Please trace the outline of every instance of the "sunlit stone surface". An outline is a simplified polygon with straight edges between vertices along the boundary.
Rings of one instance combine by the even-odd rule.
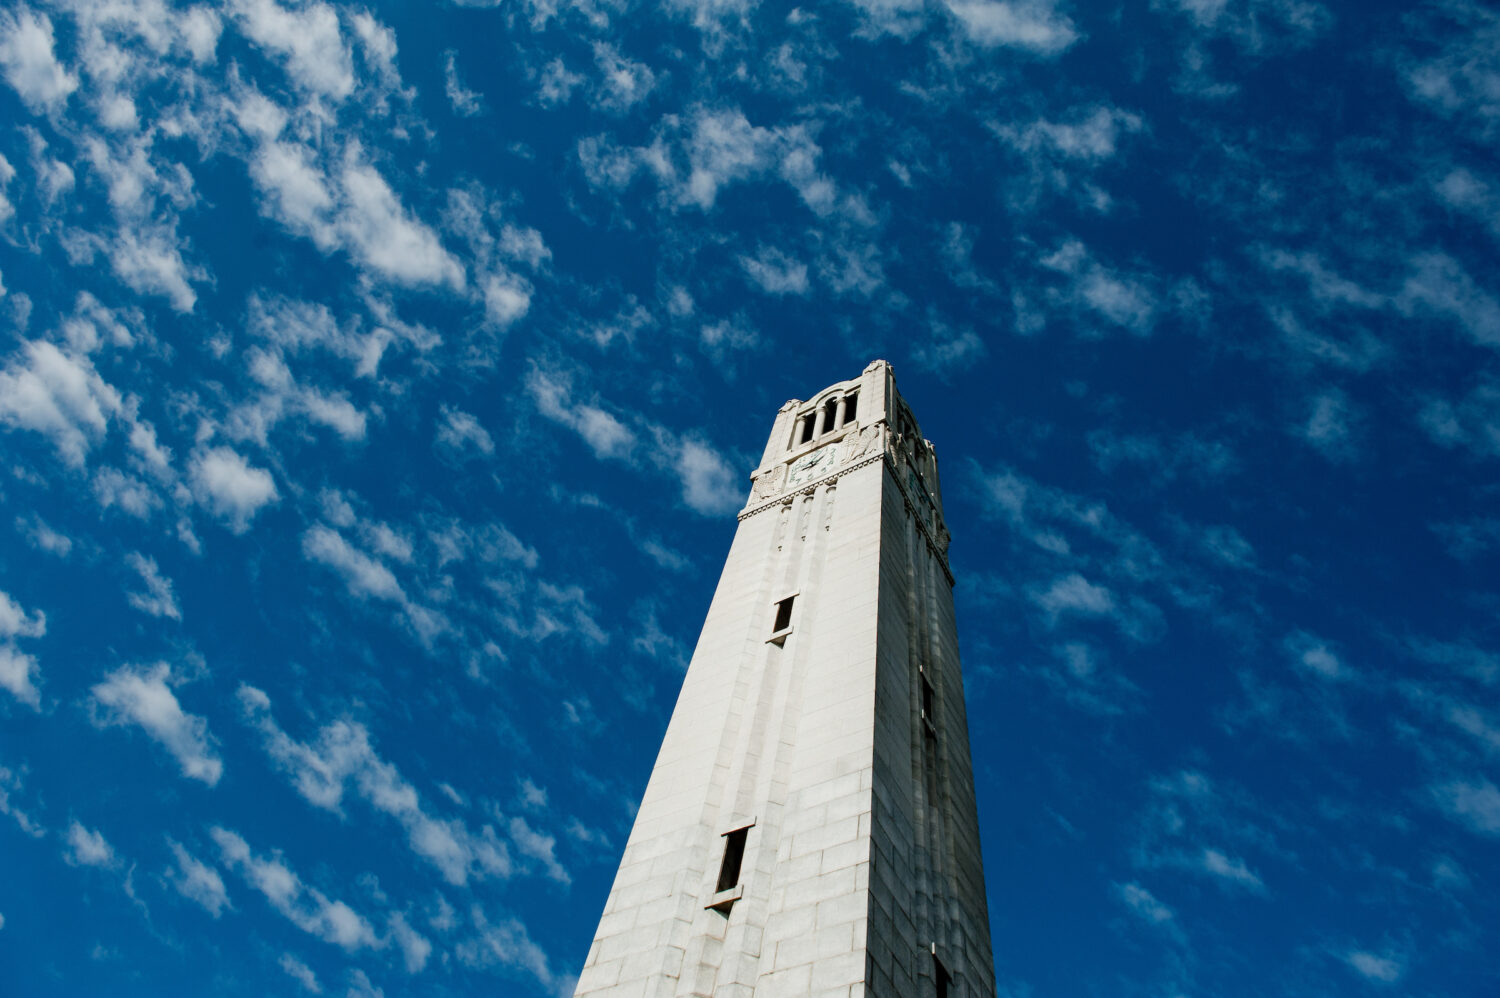
[[[715,996],[719,998],[993,996],[995,990],[960,665],[935,455],[897,391],[891,366],[877,360],[858,377],[829,387],[807,402],[787,402],[776,419],[580,980],[577,996]]]

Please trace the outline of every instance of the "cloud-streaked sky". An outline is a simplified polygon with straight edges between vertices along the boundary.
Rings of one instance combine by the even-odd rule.
[[[18,0],[0,10],[0,976],[15,995],[566,995],[584,956],[775,410],[886,357],[942,460],[998,975],[1004,996],[1491,995],[1500,979],[1500,475],[1500,15],[1473,0],[1398,5],[1307,0],[857,0],[799,7],[748,0],[515,0],[393,4]]]

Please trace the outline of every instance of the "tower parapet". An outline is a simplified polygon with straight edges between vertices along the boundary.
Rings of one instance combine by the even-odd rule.
[[[752,474],[751,493],[739,519],[767,510],[787,492],[806,491],[875,460],[884,459],[889,465],[915,518],[953,584],[945,556],[951,540],[943,515],[936,454],[931,441],[923,437],[912,411],[896,389],[893,368],[886,360],[874,360],[858,378],[830,385],[808,401],[788,400],[779,411],[759,467]]]

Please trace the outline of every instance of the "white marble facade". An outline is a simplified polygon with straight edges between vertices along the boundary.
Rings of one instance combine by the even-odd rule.
[[[995,988],[944,521],[934,453],[897,391],[890,365],[876,360],[857,377],[779,411],[615,879],[575,993],[579,998],[806,998],[994,998]],[[740,870],[726,869],[726,853],[741,850]]]

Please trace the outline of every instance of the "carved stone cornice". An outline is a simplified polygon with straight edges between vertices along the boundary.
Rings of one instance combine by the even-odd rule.
[[[833,482],[842,476],[880,460],[883,455],[879,452],[844,466],[838,467],[826,475],[807,484],[779,494],[768,500],[755,505],[748,506],[737,515],[738,521],[743,521],[755,515],[780,504],[798,495],[812,495],[819,487]]]
[[[781,493],[767,500],[756,503],[752,496],[752,503],[737,514],[737,519],[742,522],[760,513],[781,505],[800,495],[812,495],[819,488],[835,482],[841,477],[881,460],[901,494],[906,512],[941,568],[951,588],[956,582],[948,563],[945,545],[940,543],[933,530],[918,513],[915,500],[910,494],[899,473],[900,466],[895,454],[882,450],[835,469],[823,477],[790,491]],[[947,528],[938,527],[945,533]]]

